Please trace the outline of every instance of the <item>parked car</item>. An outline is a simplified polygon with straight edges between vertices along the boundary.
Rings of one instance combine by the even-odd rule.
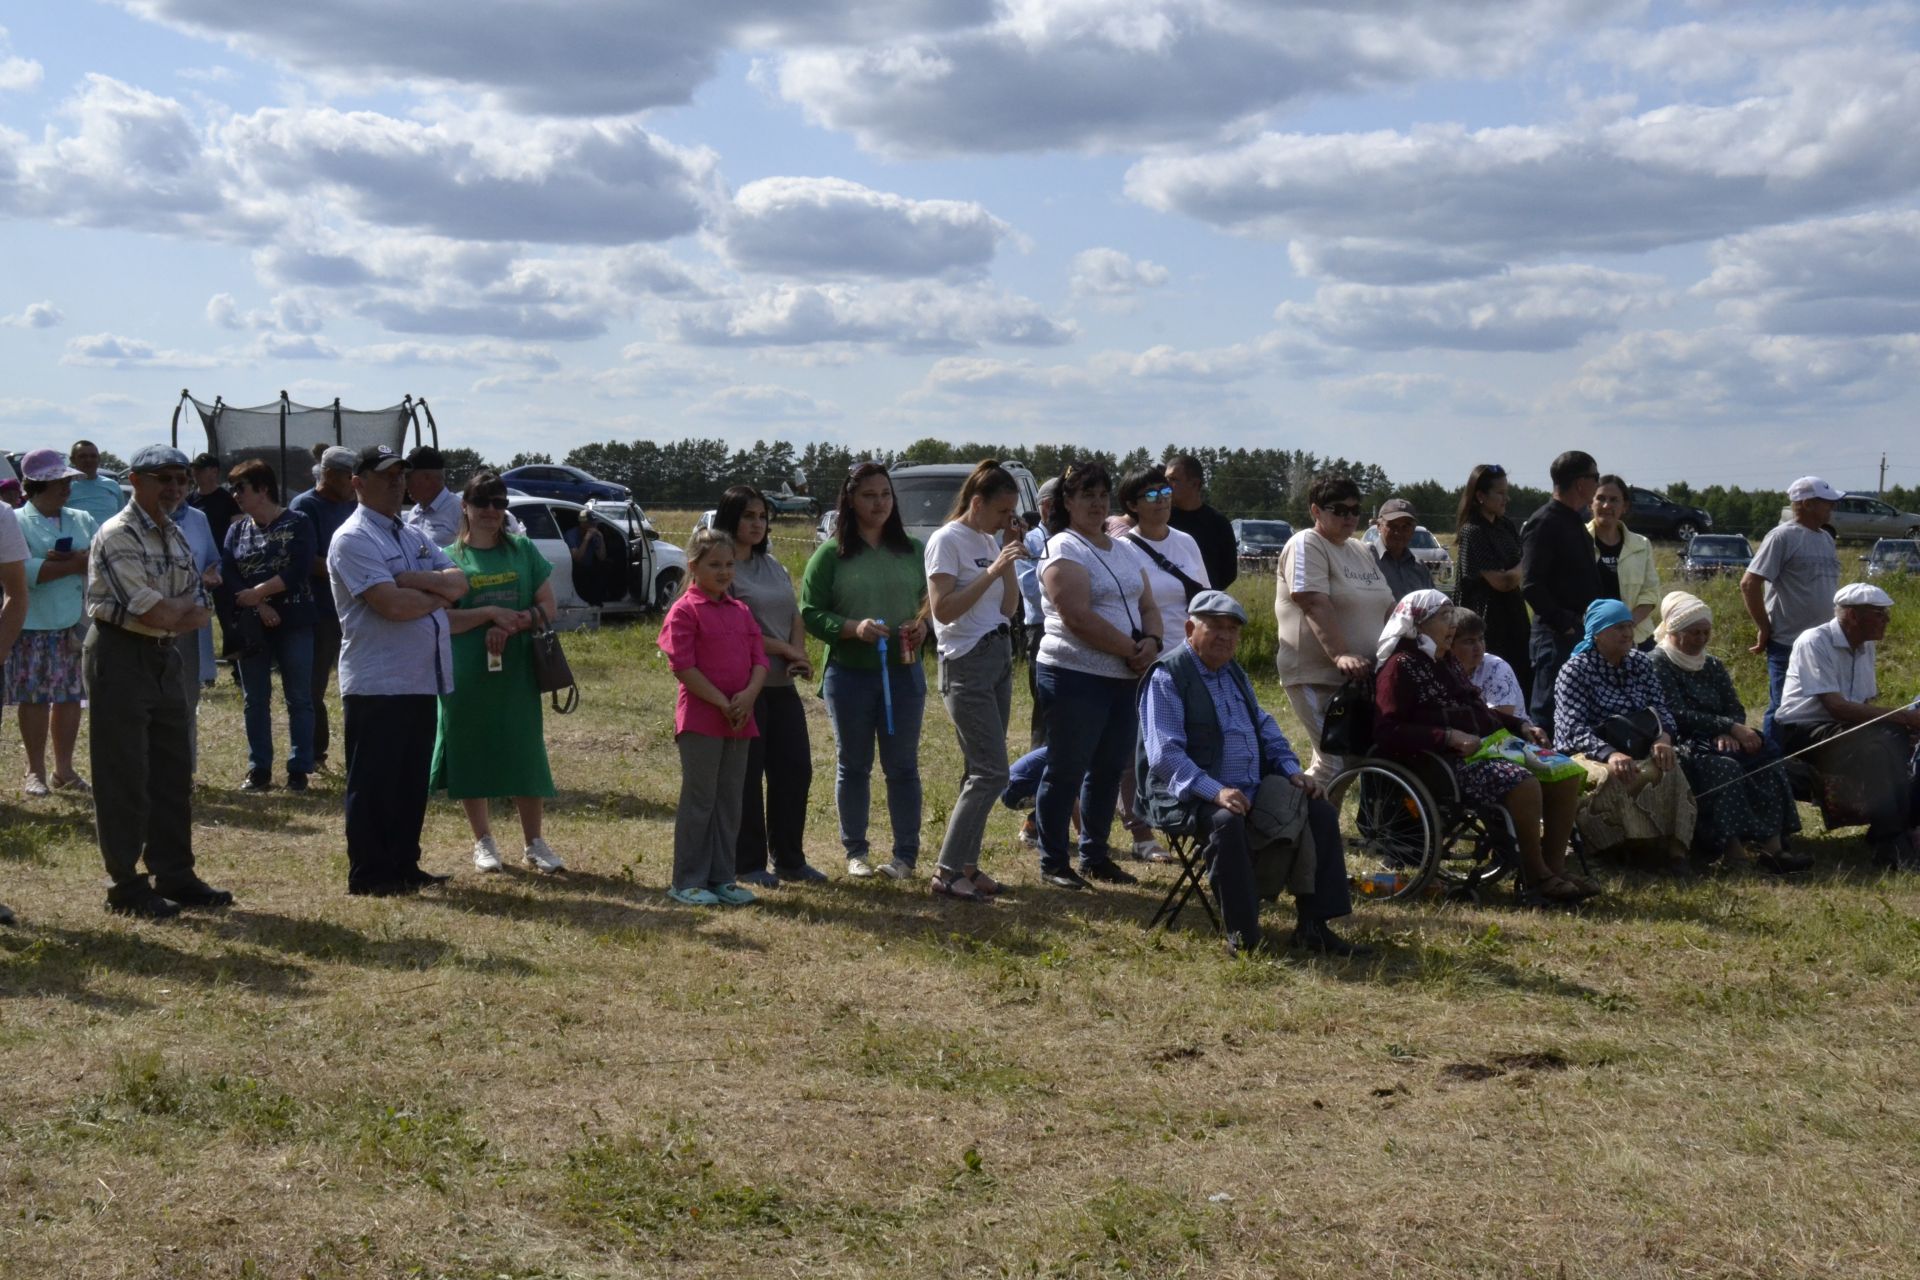
[[[1292,525],[1286,520],[1237,518],[1230,522],[1236,541],[1237,554],[1240,559],[1257,561],[1277,558],[1295,532]]]
[[[521,521],[527,535],[550,563],[557,606],[563,610],[597,609],[608,615],[632,614],[666,607],[678,591],[687,571],[684,551],[660,539],[640,508],[630,501],[584,504],[531,496],[510,497],[509,511]],[[576,575],[570,538],[585,522],[600,528],[609,556],[592,575]]]
[[[1920,542],[1910,538],[1891,539],[1883,538],[1876,541],[1868,552],[1861,557],[1865,564],[1865,574],[1869,578],[1920,573]]]
[[[1450,552],[1438,542],[1425,526],[1417,526],[1412,541],[1411,550],[1416,559],[1428,566],[1430,574],[1436,588],[1449,591],[1454,584],[1455,566]],[[1378,525],[1368,525],[1362,539],[1369,544],[1376,544],[1381,540]]]
[[[1712,529],[1712,515],[1701,508],[1675,502],[1650,490],[1634,487],[1629,490],[1630,509],[1625,518],[1626,527],[1649,538],[1675,539],[1685,544],[1697,534]]]
[[[1920,539],[1920,514],[1900,511],[1876,497],[1860,494],[1848,493],[1835,502],[1829,525],[1838,540],[1867,540],[1884,538],[1907,539]],[[1787,523],[1794,519],[1791,506],[1781,508],[1780,523]]]
[[[838,509],[831,509],[822,513],[817,523],[815,534],[816,545],[824,543],[834,536],[837,526]]]
[[[900,467],[890,472],[896,501],[907,534],[923,542],[946,521],[961,486],[974,469],[972,464],[926,464]],[[1038,509],[1038,486],[1029,470],[1019,463],[1003,463],[1004,468],[1012,474],[1021,488],[1016,511],[1024,512]]]
[[[770,507],[770,515],[776,519],[784,515],[804,515],[810,520],[819,516],[819,504],[811,495],[794,493],[789,484],[783,483],[778,490],[768,489],[762,491]]]
[[[1753,557],[1753,550],[1747,538],[1739,534],[1703,534],[1695,535],[1683,550],[1680,561],[1681,577],[1686,580],[1699,581],[1722,575],[1738,575],[1745,572]]]
[[[632,496],[630,490],[625,486],[602,481],[578,468],[553,464],[517,466],[501,474],[509,487],[534,496],[582,503],[593,500],[628,501]]]

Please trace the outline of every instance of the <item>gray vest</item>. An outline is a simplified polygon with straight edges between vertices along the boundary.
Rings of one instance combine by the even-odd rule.
[[[1183,702],[1188,758],[1210,775],[1219,767],[1223,746],[1222,726],[1203,677],[1204,668],[1189,645],[1182,643],[1155,664],[1168,672]],[[1157,829],[1175,834],[1198,834],[1197,813],[1205,804],[1173,797],[1152,774],[1145,745],[1145,712],[1141,713],[1142,734],[1136,744],[1135,807],[1138,816]],[[1253,724],[1257,724],[1262,713],[1256,695],[1244,670],[1235,661],[1226,668],[1241,695]],[[1139,697],[1143,708],[1151,676],[1140,682]]]

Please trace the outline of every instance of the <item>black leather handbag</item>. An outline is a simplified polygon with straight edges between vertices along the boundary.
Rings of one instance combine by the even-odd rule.
[[[551,627],[544,611],[536,606],[532,611],[535,623],[530,642],[537,688],[550,695],[550,705],[557,714],[569,714],[578,707],[579,691],[557,634]]]
[[[1336,691],[1328,705],[1319,744],[1322,751],[1335,756],[1365,755],[1373,748],[1374,688],[1372,677],[1349,680]]]
[[[1595,727],[1596,734],[1611,747],[1635,760],[1643,760],[1649,757],[1655,742],[1662,732],[1662,726],[1656,713],[1649,707],[1637,711],[1609,716]]]

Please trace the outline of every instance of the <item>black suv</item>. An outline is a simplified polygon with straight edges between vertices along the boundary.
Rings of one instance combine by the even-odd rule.
[[[1649,538],[1671,538],[1686,544],[1696,533],[1708,531],[1712,526],[1712,516],[1702,509],[1677,503],[1650,490],[1634,487],[1629,492],[1631,507],[1625,521],[1628,528]]]

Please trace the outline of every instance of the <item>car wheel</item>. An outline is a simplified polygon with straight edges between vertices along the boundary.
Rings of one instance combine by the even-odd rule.
[[[1906,530],[1904,537],[1911,539],[1920,540],[1920,526],[1915,526]]]
[[[659,574],[656,580],[655,607],[664,610],[671,602],[679,590],[682,576],[678,570],[666,570]]]
[[[1684,544],[1690,541],[1698,532],[1698,526],[1690,521],[1683,521],[1675,527],[1675,537]]]

